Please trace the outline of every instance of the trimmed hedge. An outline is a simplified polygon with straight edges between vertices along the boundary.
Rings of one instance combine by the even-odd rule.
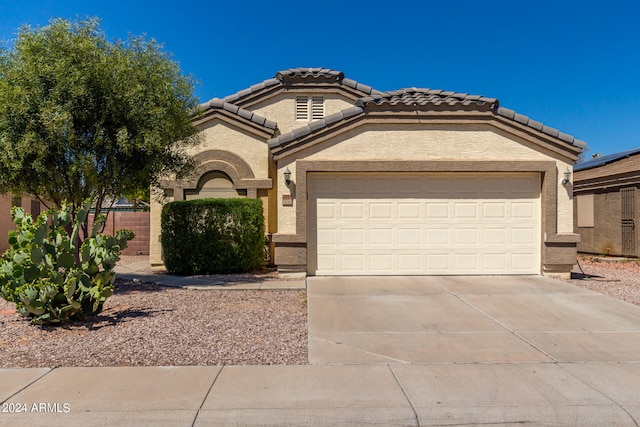
[[[261,199],[198,199],[187,201],[177,201],[166,204],[163,208],[161,219],[161,241],[163,249],[165,266],[170,273],[181,275],[244,272],[259,267],[264,257],[264,218]]]

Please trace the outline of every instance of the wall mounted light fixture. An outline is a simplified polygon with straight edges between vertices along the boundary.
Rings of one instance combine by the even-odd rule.
[[[564,173],[564,177],[562,181],[562,185],[568,185],[566,184],[570,183],[571,173],[570,169],[567,167],[566,171]]]
[[[284,176],[285,184],[288,186],[291,182],[291,172],[287,167],[284,172]]]

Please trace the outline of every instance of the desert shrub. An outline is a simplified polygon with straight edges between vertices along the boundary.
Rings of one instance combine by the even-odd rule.
[[[102,214],[96,218],[90,236],[84,240],[78,251],[75,244],[80,226],[86,218],[91,203],[87,203],[76,212],[75,221],[71,223],[70,207],[64,203],[60,209],[53,208],[39,215],[35,220],[21,208],[12,208],[11,215],[18,229],[10,231],[8,240],[10,247],[0,258],[0,295],[8,301],[16,303],[16,311],[37,324],[62,323],[100,312],[106,299],[113,294],[115,275],[113,270],[122,250],[134,236],[130,230],[118,230],[114,236],[104,235],[98,231],[106,219]]]
[[[196,200],[171,202],[165,205],[162,212],[162,232],[161,239],[165,266],[170,273],[182,275],[220,273],[245,272],[260,266],[264,256],[264,218],[261,200],[257,199],[200,199]]]

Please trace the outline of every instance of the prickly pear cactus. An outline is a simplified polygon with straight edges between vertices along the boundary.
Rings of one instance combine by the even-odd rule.
[[[114,267],[127,243],[135,235],[129,230],[118,230],[114,236],[103,235],[99,231],[106,218],[101,214],[95,219],[91,234],[77,251],[75,244],[80,226],[87,217],[91,205],[88,200],[77,212],[70,236],[66,230],[71,221],[70,207],[65,203],[60,209],[51,209],[38,216],[35,220],[21,208],[12,208],[12,218],[18,229],[9,232],[9,247],[0,260],[0,295],[8,301],[16,303],[17,312],[32,319],[35,324],[62,323],[88,315],[98,314],[102,309],[105,300],[113,294],[115,277]]]

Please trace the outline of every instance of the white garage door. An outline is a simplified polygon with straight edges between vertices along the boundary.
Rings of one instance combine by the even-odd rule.
[[[442,173],[420,174],[405,173],[383,174],[330,174],[310,173],[309,199],[309,273],[320,275],[359,275],[540,274],[540,183],[538,174],[522,173],[446,174]]]

